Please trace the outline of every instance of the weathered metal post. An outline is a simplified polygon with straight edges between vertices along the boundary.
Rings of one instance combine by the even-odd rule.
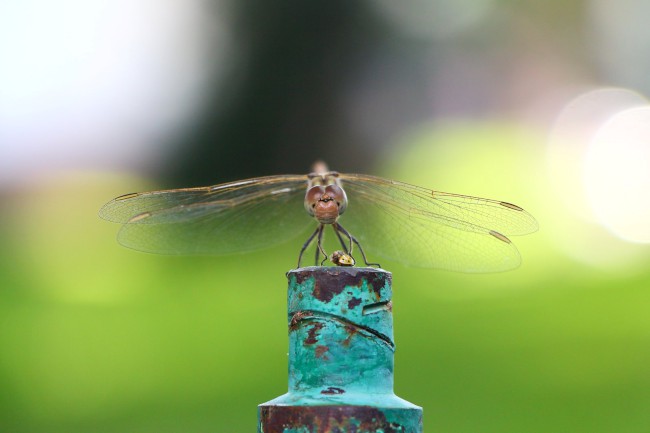
[[[422,409],[396,396],[393,391],[394,348],[391,301],[391,273],[380,269],[348,267],[305,267],[288,272],[289,374],[289,392],[258,406],[258,433],[422,433]]]

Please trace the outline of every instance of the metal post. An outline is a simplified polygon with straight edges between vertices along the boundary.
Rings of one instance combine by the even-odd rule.
[[[422,433],[422,409],[396,396],[393,391],[394,350],[391,295],[391,273],[380,269],[347,267],[305,267],[288,272],[289,374],[289,392],[258,406],[258,433]]]

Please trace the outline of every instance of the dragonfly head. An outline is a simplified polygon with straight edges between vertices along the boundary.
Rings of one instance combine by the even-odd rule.
[[[304,204],[305,208],[309,215],[315,217],[321,224],[334,224],[338,218],[345,210],[347,206],[347,198],[344,190],[340,187],[336,185],[326,185],[328,186],[317,185],[308,189],[305,197]]]

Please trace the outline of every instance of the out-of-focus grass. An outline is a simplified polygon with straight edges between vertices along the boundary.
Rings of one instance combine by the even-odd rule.
[[[281,372],[286,371],[286,313],[283,270],[295,261],[294,254],[260,253],[219,258],[166,257],[142,254],[121,248],[114,239],[118,226],[101,221],[96,214],[101,204],[117,193],[104,178],[79,176],[56,182],[48,188],[6,197],[5,204],[3,239],[0,303],[0,384],[0,423],[9,431],[60,432],[84,431],[187,431],[184,424],[254,425],[255,405],[287,387]],[[274,390],[260,393],[256,378],[266,375]]]
[[[114,240],[118,226],[101,221],[96,215],[101,204],[119,193],[152,187],[133,179],[81,174],[3,197],[0,242],[0,431],[23,433],[254,431],[257,405],[286,391],[286,271],[293,266],[302,238],[279,248],[245,255],[212,258],[168,257],[142,254],[119,247]],[[424,407],[426,432],[617,432],[647,432],[650,421],[650,273],[643,265],[603,270],[566,257],[556,245],[562,218],[545,189],[539,147],[515,150],[522,136],[508,129],[490,128],[468,133],[462,127],[441,136],[426,133],[412,139],[380,174],[444,190],[503,199],[522,205],[540,219],[540,233],[516,239],[525,261],[518,271],[493,275],[468,275],[407,268],[381,261],[394,275],[396,354],[396,392],[401,396]],[[435,140],[450,143],[444,153]],[[565,242],[576,241],[569,233],[563,234]]]
[[[648,276],[615,281],[597,274],[565,284],[532,284],[522,287],[522,292],[491,296],[475,296],[468,294],[430,300],[424,308],[422,299],[408,295],[396,288],[396,325],[399,347],[396,366],[397,390],[410,399],[425,404],[428,425],[443,431],[612,432],[619,431],[642,432],[650,422],[647,406],[650,401],[649,341],[650,335]],[[418,284],[410,280],[402,284]]]

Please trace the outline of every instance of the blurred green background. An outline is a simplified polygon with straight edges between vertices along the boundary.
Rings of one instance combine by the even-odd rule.
[[[468,0],[346,2],[259,1],[77,1],[4,3],[0,7],[0,383],[0,432],[27,433],[254,432],[257,405],[285,392],[287,377],[286,271],[293,267],[302,238],[270,250],[225,257],[164,257],[129,251],[114,242],[118,226],[99,220],[97,210],[116,195],[138,190],[211,184],[257,175],[306,172],[318,157],[342,172],[365,172],[444,191],[501,199],[523,206],[539,219],[540,232],[516,239],[524,264],[508,274],[470,275],[410,268],[381,260],[383,267],[393,272],[397,395],[424,407],[425,432],[650,433],[650,179],[650,110],[645,96],[650,90],[648,3],[641,0],[568,2]]]

